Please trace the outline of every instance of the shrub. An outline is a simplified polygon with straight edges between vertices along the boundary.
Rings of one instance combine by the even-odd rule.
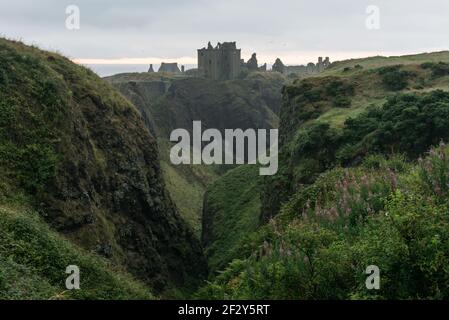
[[[382,82],[387,89],[393,91],[398,91],[402,90],[406,88],[408,84],[408,79],[412,74],[407,71],[400,70],[401,66],[389,66],[387,67],[383,67],[378,69],[378,73],[382,78]]]
[[[422,69],[430,69],[432,73],[431,76],[433,78],[437,78],[449,75],[449,64],[444,62],[432,63],[433,62],[429,62],[421,64]]]
[[[343,107],[343,108],[351,106],[351,100],[349,97],[354,95],[354,85],[350,83],[344,81],[338,80],[332,80],[326,85],[325,89],[326,95],[330,96],[333,100],[333,105],[336,107]]]
[[[449,150],[442,141],[439,147],[430,149],[429,156],[424,159],[420,158],[418,162],[418,172],[420,177],[421,185],[426,194],[437,196],[445,201],[449,193]]]
[[[449,136],[449,93],[437,90],[420,96],[411,94],[398,95],[389,99],[381,108],[373,107],[355,118],[351,118],[346,121],[341,140],[343,144],[350,146],[337,152],[339,159],[344,162],[364,154],[380,152],[385,154],[404,153],[410,158],[416,158],[441,140],[447,140]]]

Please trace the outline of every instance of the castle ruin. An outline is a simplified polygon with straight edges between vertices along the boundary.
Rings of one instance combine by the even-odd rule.
[[[198,68],[194,69],[186,70],[184,66],[178,67],[177,63],[162,63],[157,73],[165,73],[180,74],[192,77],[201,77],[213,80],[230,80],[245,77],[248,73],[257,72],[267,72],[267,63],[259,67],[256,53],[253,53],[250,59],[246,63],[241,57],[241,49],[237,49],[236,42],[228,42],[218,43],[214,48],[210,41],[207,47],[198,50]],[[331,65],[329,57],[319,57],[317,63],[309,63],[306,65],[286,66],[278,57],[273,65],[271,71],[280,73],[290,77],[305,76],[320,73]],[[155,72],[152,64],[147,72],[151,73]]]
[[[178,63],[166,63],[162,62],[160,67],[158,71],[158,73],[163,73],[161,72],[168,73],[174,73],[178,74],[182,72],[181,71],[178,66]]]
[[[297,75],[301,76],[319,73],[323,71],[331,65],[329,57],[326,57],[323,61],[323,57],[319,57],[317,63],[308,63],[307,65],[291,66],[285,66],[279,58],[276,61],[271,70],[284,74],[289,75]]]
[[[236,42],[230,42],[218,43],[216,47],[213,47],[209,41],[207,48],[198,49],[198,72],[200,76],[214,80],[227,80],[236,79],[239,75],[241,71],[241,49],[237,49]]]

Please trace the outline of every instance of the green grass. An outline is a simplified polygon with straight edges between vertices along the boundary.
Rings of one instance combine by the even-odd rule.
[[[204,195],[207,189],[218,177],[213,167],[205,165],[182,165],[178,166],[172,165],[168,156],[170,152],[170,148],[171,144],[167,141],[159,139],[159,147],[161,151],[161,167],[167,189],[178,208],[181,215],[188,224],[194,231],[199,240],[201,236],[201,226],[203,202]]]
[[[144,72],[140,73],[134,72],[136,73],[125,73],[117,74],[112,76],[106,77],[104,79],[113,83],[118,82],[116,83],[131,81],[165,81],[169,82],[173,80],[186,79],[191,77],[184,74],[162,73],[154,72],[156,73],[148,73]]]
[[[87,252],[73,244],[49,228],[36,212],[31,209],[16,205],[0,205],[0,299],[140,299],[150,299],[154,298],[148,289],[125,272],[114,267],[104,259]],[[65,280],[68,276],[65,271],[68,265],[77,265],[80,269],[80,290],[66,290],[65,285]]]
[[[420,55],[414,60],[408,60],[402,61],[400,58],[396,63],[392,63],[390,59],[379,59],[377,64],[373,64],[370,68],[362,69],[348,73],[336,71],[332,69],[321,74],[317,77],[322,81],[326,81],[326,75],[338,76],[354,84],[355,88],[355,92],[351,99],[351,106],[348,108],[326,108],[319,116],[317,120],[322,122],[329,123],[332,127],[339,128],[343,127],[344,122],[347,118],[356,116],[364,111],[368,107],[374,105],[379,106],[386,102],[387,98],[393,96],[399,92],[406,93],[424,93],[439,89],[442,90],[449,90],[449,76],[444,76],[433,79],[431,71],[420,67],[426,61],[435,61],[440,55],[431,55]],[[405,63],[400,69],[409,74],[407,77],[407,85],[404,89],[397,91],[388,90],[382,82],[382,75],[379,74],[379,70],[386,66],[397,66],[397,62]],[[441,53],[442,56],[449,60],[449,53]]]
[[[325,76],[338,74],[340,75],[346,73],[342,70],[346,68],[351,68],[348,73],[356,72],[355,66],[359,65],[364,69],[374,69],[382,67],[396,65],[400,64],[409,65],[409,64],[416,65],[427,62],[449,62],[449,51],[440,51],[442,52],[426,53],[398,56],[389,56],[391,57],[376,56],[372,57],[339,61],[332,63],[331,67],[324,71],[321,75]]]
[[[260,194],[261,180],[258,167],[254,165],[243,165],[230,171],[214,183],[207,191],[205,203],[205,214],[203,223],[207,225],[207,230],[203,230],[203,242],[205,242],[205,252],[208,259],[210,270],[213,272],[218,270],[234,259],[242,254],[241,250],[244,245],[244,239],[259,227],[260,209]]]

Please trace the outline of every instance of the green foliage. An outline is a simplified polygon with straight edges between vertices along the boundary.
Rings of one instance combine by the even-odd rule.
[[[370,108],[364,113],[355,118],[351,118],[346,121],[343,133],[342,140],[346,146],[339,151],[338,158],[344,163],[361,155],[378,152],[385,153],[405,153],[411,158],[415,158],[424,153],[430,146],[438,144],[441,139],[445,140],[449,138],[449,93],[438,90],[420,96],[412,94],[398,95],[389,99],[382,108]]]
[[[371,263],[380,267],[382,279],[381,289],[374,298],[399,299],[445,299],[449,298],[448,281],[449,271],[447,267],[449,260],[446,254],[449,244],[447,229],[449,220],[447,203],[443,205],[437,205],[431,200],[425,199],[420,195],[405,193],[398,191],[387,200],[384,216],[377,217],[361,231],[363,236],[354,248],[360,265],[362,266]],[[357,297],[369,297],[373,294],[368,292],[359,286]]]
[[[447,250],[449,243],[447,234],[449,170],[448,149],[443,143],[427,152],[431,147],[449,139],[448,92],[437,90],[428,92],[433,86],[446,87],[445,80],[436,79],[446,75],[445,62],[422,66],[386,65],[401,63],[400,59],[391,59],[381,68],[377,62],[382,58],[373,58],[361,63],[357,69],[375,67],[374,71],[352,72],[354,62],[342,64],[339,73],[329,68],[327,74],[339,74],[341,78],[323,76],[297,81],[284,89],[284,102],[281,114],[279,169],[277,176],[264,179],[262,206],[264,221],[269,223],[251,236],[252,253],[247,250],[200,290],[199,298],[243,299],[449,299],[448,282],[449,276]],[[370,265],[380,266],[381,289],[369,291],[365,285],[365,268]],[[422,93],[396,94],[390,92],[407,89],[409,85],[417,90],[425,89]],[[356,85],[357,91],[341,91],[338,82]],[[345,107],[345,97],[351,102],[349,110],[328,111],[333,107]],[[404,61],[421,60],[425,57],[404,57]],[[324,112],[331,120],[324,124]],[[333,121],[336,114],[342,121]]]
[[[346,108],[350,107],[352,98],[355,93],[355,88],[353,83],[345,79],[341,79],[333,77],[329,77],[321,79],[305,79],[293,85],[284,87],[283,91],[285,108],[281,115],[281,122],[287,125],[281,133],[280,140],[283,141],[284,137],[294,134],[298,126],[307,121],[318,118],[319,116],[333,107]]]
[[[432,78],[438,78],[449,75],[449,64],[444,62],[432,63],[433,62],[429,62],[421,64],[422,69],[430,69],[432,73]]]
[[[446,148],[444,143],[440,143],[440,148],[431,149],[429,156],[424,159],[420,158],[419,159],[418,173],[420,178],[421,186],[427,195],[431,196],[435,196],[438,198],[445,199],[449,193],[449,178],[448,171],[449,173],[448,149]]]
[[[273,184],[283,190],[278,194],[270,195],[268,186],[262,197],[263,201],[263,217],[269,217],[278,212],[281,203],[287,201],[294,185],[309,184],[313,182],[319,174],[337,165],[348,166],[360,165],[364,157],[374,154],[404,154],[410,159],[415,159],[441,140],[447,140],[449,136],[449,93],[439,90],[421,95],[413,94],[401,94],[390,97],[382,107],[369,106],[366,111],[352,118],[346,120],[342,129],[332,128],[330,124],[314,121],[309,124],[304,124],[296,133],[293,138],[283,133],[281,137],[282,146],[279,153],[280,164],[278,174],[274,177],[267,179],[266,185]],[[285,120],[287,128],[286,132],[293,132],[289,121]],[[295,90],[303,92],[294,86],[289,94],[299,94]]]
[[[323,123],[315,123],[299,132],[296,138],[290,148],[292,162],[300,163],[295,172],[295,181],[303,183],[309,183],[315,179],[316,175],[335,165],[335,153],[339,143],[340,134],[337,130],[330,127],[329,124]]]
[[[446,193],[441,190],[449,174],[448,148],[442,145],[430,152],[429,156],[414,165],[407,164],[402,156],[389,159],[371,155],[359,168],[333,170],[325,173],[310,186],[299,190],[296,198],[284,206],[279,216],[269,224],[264,237],[259,239],[258,249],[244,260],[237,260],[230,264],[226,270],[199,292],[199,298],[243,299],[449,299],[449,275],[448,262],[449,236],[447,232],[449,225],[449,204]],[[365,270],[370,264],[380,267],[381,290],[368,290],[365,285],[366,277]]]
[[[0,44],[0,58],[8,80],[0,82],[0,166],[7,176],[16,177],[21,186],[30,193],[38,194],[44,190],[48,182],[56,175],[58,164],[60,160],[56,150],[56,143],[58,139],[58,128],[61,120],[65,115],[68,98],[67,94],[68,90],[57,77],[42,61],[27,53],[22,55],[8,45]]]
[[[325,90],[327,95],[333,97],[333,105],[338,108],[346,108],[350,107],[351,103],[350,97],[354,95],[354,86],[350,83],[345,82],[340,80],[333,80],[327,84]]]
[[[379,68],[377,72],[382,77],[382,81],[385,87],[389,90],[394,91],[398,91],[402,90],[406,88],[408,84],[408,80],[412,74],[407,71],[401,70],[401,64],[396,66],[390,66]]]
[[[260,207],[260,184],[261,179],[258,166],[252,165],[243,165],[226,173],[223,177],[217,180],[208,190],[205,197],[203,223],[203,243],[205,247],[205,253],[208,258],[209,266],[212,272],[219,270],[234,259],[244,255],[245,250],[243,249],[252,232],[256,230],[259,225]]]
[[[140,284],[122,271],[114,269],[106,260],[88,253],[79,248],[49,229],[47,225],[41,221],[36,212],[22,208],[0,207],[0,298],[5,299],[141,299],[153,298],[151,294]],[[76,265],[80,268],[81,274],[80,290],[66,291],[65,286],[65,280],[68,276],[65,272],[67,265]]]
[[[122,268],[146,279],[153,289],[158,285],[171,285],[175,282],[191,285],[184,269],[200,267],[203,274],[205,270],[199,244],[179,216],[164,189],[164,184],[160,176],[157,151],[154,142],[145,130],[137,111],[126,99],[91,71],[75,64],[66,58],[12,41],[0,39],[0,208],[6,208],[0,215],[0,298],[43,299],[51,298],[112,299],[152,298],[147,289],[128,275]],[[70,264],[80,265],[82,274],[82,290],[59,294],[64,291],[65,269]],[[28,216],[37,216],[38,211],[57,231],[67,233],[71,243],[47,228],[43,222],[27,219]],[[109,255],[113,268],[109,262],[83,251],[81,247]],[[10,207],[35,208],[27,213],[11,211]],[[153,219],[158,222],[151,224],[151,231],[141,223]],[[180,262],[187,257],[197,261],[191,264]],[[129,237],[121,231],[129,227],[133,232]],[[170,241],[158,241],[170,234]],[[130,197],[124,195],[129,190]]]

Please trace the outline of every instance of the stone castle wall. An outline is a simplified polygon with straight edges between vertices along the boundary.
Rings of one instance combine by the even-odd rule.
[[[219,43],[215,48],[209,43],[207,48],[198,49],[198,69],[199,75],[212,80],[228,80],[237,78],[241,71],[241,50],[236,48],[236,42],[230,42],[226,43]]]

